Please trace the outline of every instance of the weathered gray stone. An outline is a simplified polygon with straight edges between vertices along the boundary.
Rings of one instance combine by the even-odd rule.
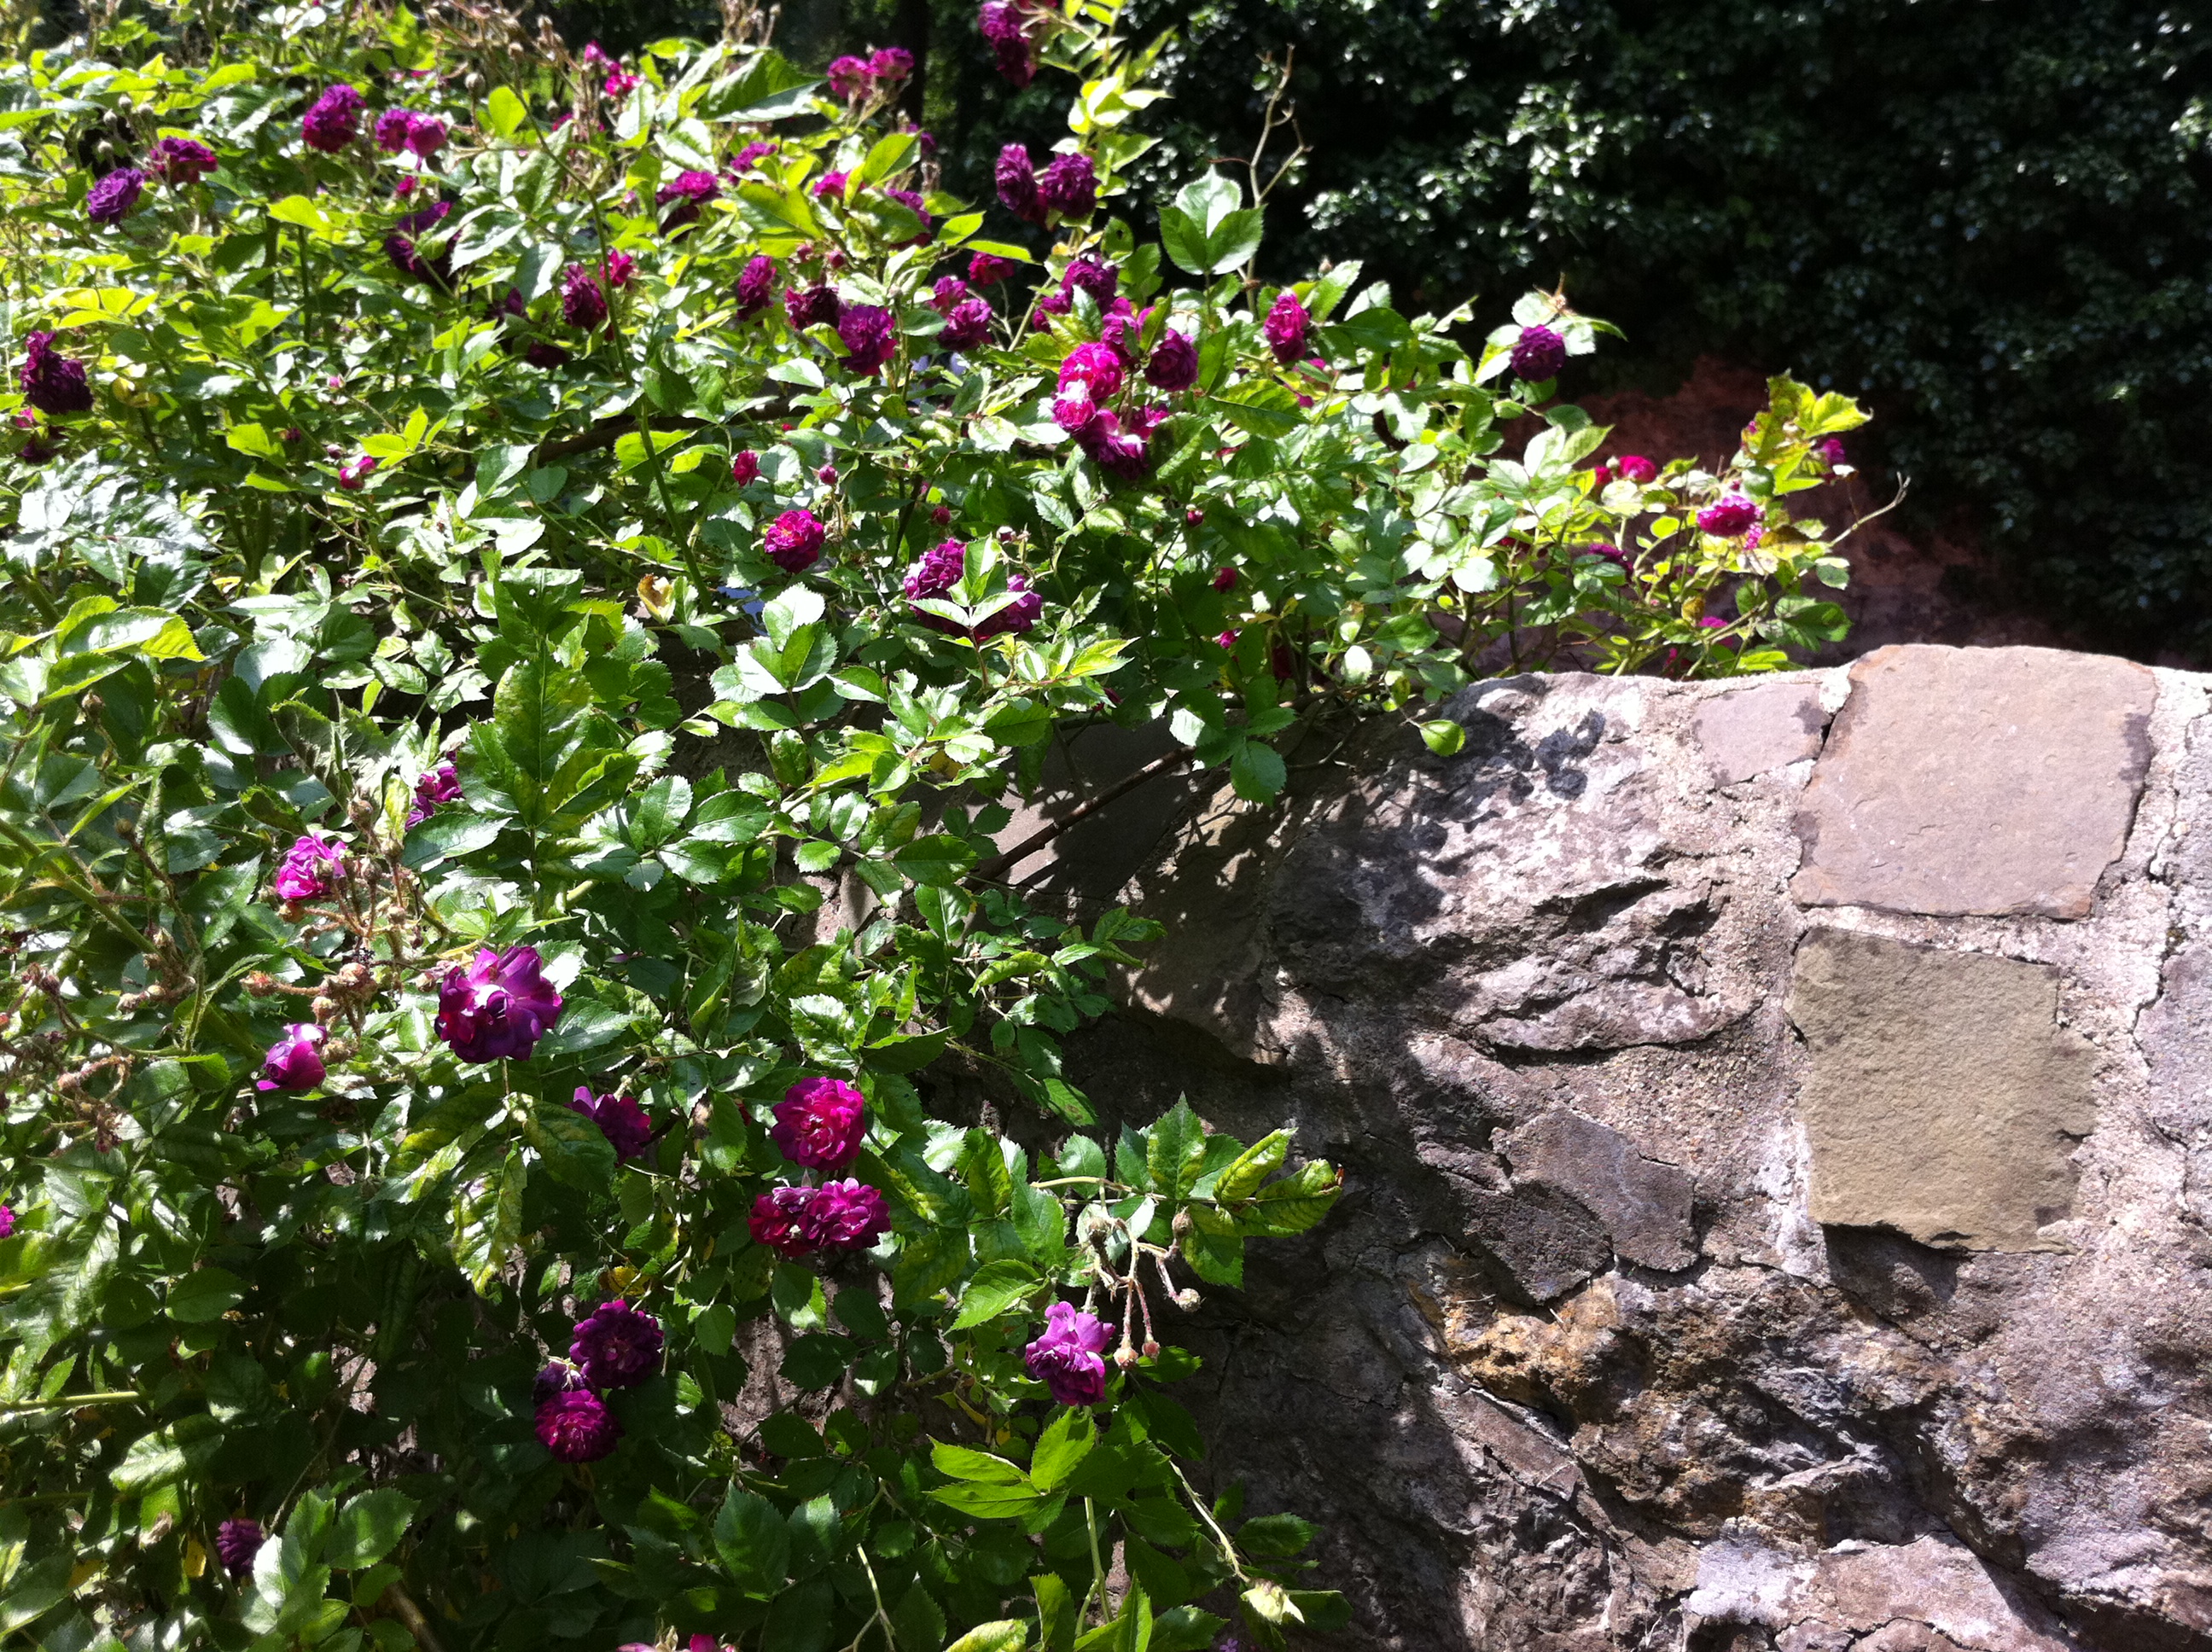
[[[1120,892],[1170,929],[1121,989],[1127,1012],[1066,1039],[1069,1074],[1116,1124],[1164,1111],[1179,1096],[1247,1140],[1279,1125],[1346,1169],[1347,1196],[1315,1234],[1251,1247],[1243,1291],[1208,1290],[1196,1315],[1161,1327],[1206,1358],[1176,1393],[1209,1429],[1214,1474],[1246,1484],[1255,1513],[1291,1509],[1322,1522],[1314,1583],[1346,1589],[1362,1652],[1977,1652],[2009,1646],[2100,1652],[2212,1652],[2212,678],[2050,656],[1986,651],[1915,663],[1900,776],[1920,802],[1951,784],[1907,740],[1916,710],[1955,768],[1984,762],[1954,736],[2008,704],[2057,731],[2062,775],[2100,741],[2112,764],[2069,800],[1977,772],[1892,883],[1959,891],[1958,859],[1987,839],[2000,872],[2031,893],[1987,916],[1911,896],[1833,913],[1819,887],[1798,899],[1800,774],[1715,760],[1714,685],[1561,677],[1484,683],[1449,707],[1470,732],[1464,756],[1436,759],[1407,724],[1317,730],[1294,756],[1295,793],[1273,812],[1208,793]],[[1700,1613],[1729,1552],[1772,1556],[1780,1593],[1771,1620]],[[1885,770],[1845,727],[1832,732],[1812,787],[1842,810],[1838,774],[1871,774],[1870,820],[1905,819]],[[1755,685],[1796,704],[1873,706],[1865,665]],[[1671,1185],[1644,1237],[1632,1219],[1655,1159],[1688,1178],[1690,1224]],[[1838,944],[1877,956],[1870,1009],[1864,969],[1812,978]],[[1990,736],[1996,760],[2050,744],[2026,728]],[[1838,1139],[1863,1170],[1834,1209]]]
[[[1858,905],[1924,914],[2030,914],[2075,920],[2090,914],[2099,879],[2123,850],[2150,754],[2146,731],[2157,692],[2150,671],[2125,661],[2033,648],[1958,650],[1915,646],[1881,649],[1850,667],[1851,695],[1838,717],[1804,796],[1798,823],[1806,857],[1791,891],[1803,905]]]
[[[1933,949],[1831,929],[1813,929],[1799,946],[1790,1009],[1812,1056],[1802,1110],[1812,1151],[1811,1217],[1821,1224],[1890,1227],[1928,1245],[2012,1251],[2065,1248],[2040,1230],[2069,1213],[2075,1176],[2069,1156],[2095,1124],[2092,1046],[2055,1023],[2059,984],[2054,969],[1983,955]]]
[[[1668,1272],[1686,1268],[1695,1259],[1691,1178],[1677,1167],[1645,1157],[1624,1134],[1563,1108],[1548,1112],[1501,1139],[1504,1151],[1513,1166],[1516,1181],[1546,1185],[1571,1195],[1596,1216],[1622,1260]]]
[[[1817,755],[1827,721],[1816,683],[1798,677],[1731,688],[1706,698],[1698,706],[1693,722],[1697,738],[1716,780],[1724,784],[1743,781]]]

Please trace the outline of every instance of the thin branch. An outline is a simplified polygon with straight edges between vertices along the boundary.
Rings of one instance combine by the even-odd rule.
[[[1020,843],[978,865],[969,877],[986,881],[995,881],[1059,835],[1152,778],[1188,762],[1192,754],[1188,750],[1179,750],[1158,758],[1038,830]]]

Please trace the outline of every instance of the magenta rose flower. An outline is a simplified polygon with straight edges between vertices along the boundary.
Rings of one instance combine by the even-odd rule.
[[[1146,381],[1161,391],[1172,393],[1188,391],[1196,383],[1200,367],[1198,353],[1193,340],[1170,327],[1164,331],[1145,368]]]
[[[26,342],[26,359],[19,374],[19,386],[30,406],[52,417],[90,411],[94,403],[84,363],[62,355],[51,347],[56,335],[48,330],[28,333]]]
[[[125,167],[110,172],[97,181],[88,191],[86,204],[87,216],[95,223],[111,227],[120,222],[137,205],[145,187],[145,173],[135,168]]]
[[[349,491],[358,491],[365,486],[368,479],[379,468],[380,461],[373,456],[361,455],[340,465],[338,475],[339,487]]]
[[[1024,221],[1041,225],[1046,222],[1048,213],[1026,147],[1016,143],[1005,145],[994,165],[994,178],[999,199],[1008,210]]]
[[[872,52],[866,65],[869,73],[877,80],[893,82],[902,82],[912,74],[915,64],[914,54],[903,48],[893,46],[879,48]]]
[[[1054,1303],[1048,1310],[1044,1333],[1024,1349],[1024,1365],[1031,1378],[1045,1382],[1054,1402],[1072,1407],[1096,1406],[1103,1397],[1107,1376],[1103,1356],[1110,1339],[1109,1328],[1097,1318],[1063,1301]]]
[[[445,122],[437,117],[421,113],[412,113],[408,118],[407,129],[403,140],[404,147],[420,160],[428,161],[444,146],[449,134]]]
[[[757,478],[760,473],[760,466],[757,454],[750,449],[739,451],[732,459],[731,465],[732,480],[738,488],[746,487]]]
[[[1088,292],[1102,313],[1110,310],[1117,295],[1118,270],[1087,253],[1068,264],[1062,277],[1062,295],[1072,296],[1077,291]]]
[[[1701,531],[1716,538],[1729,538],[1743,535],[1763,520],[1763,507],[1740,491],[1730,491],[1698,513],[1697,520]]]
[[[896,320],[887,308],[872,306],[852,306],[841,314],[835,326],[846,349],[845,366],[862,376],[874,376],[892,357],[896,349]]]
[[[612,251],[606,255],[605,262],[605,280],[611,288],[619,289],[626,287],[635,274],[635,261],[632,255],[622,251]]]
[[[699,220],[703,204],[720,197],[720,183],[713,173],[687,169],[657,191],[655,204],[666,206],[675,203],[675,209],[662,220],[661,228],[664,234]]]
[[[1235,590],[1240,580],[1239,570],[1234,567],[1224,567],[1216,571],[1211,582],[1212,589],[1218,592],[1227,593]]]
[[[969,284],[957,276],[945,276],[934,282],[927,302],[941,314],[947,313],[956,306],[969,297]]]
[[[749,320],[765,308],[770,298],[778,270],[775,262],[765,255],[756,254],[750,259],[740,275],[735,291],[738,316],[740,320]]]
[[[587,331],[595,329],[606,320],[609,311],[606,295],[596,275],[586,264],[571,265],[563,276],[561,298],[564,320],[570,325]]]
[[[587,1086],[579,1086],[568,1108],[593,1121],[616,1151],[618,1164],[644,1154],[651,1137],[651,1125],[641,1104],[629,1096],[616,1095],[595,1096]]]
[[[1263,322],[1263,336],[1279,362],[1287,365],[1299,359],[1306,351],[1310,325],[1310,314],[1293,293],[1287,289],[1279,294]]]
[[[981,298],[971,298],[955,305],[946,315],[945,323],[939,334],[939,342],[948,349],[957,351],[975,349],[987,341],[993,314],[988,303]]]
[[[557,369],[568,364],[571,359],[570,352],[560,346],[542,339],[532,339],[524,345],[523,358],[532,367],[547,370]]]
[[[1120,356],[1109,346],[1102,343],[1078,345],[1063,361],[1059,370],[1058,388],[1061,397],[1070,396],[1079,386],[1081,394],[1094,401],[1105,401],[1118,392],[1123,384],[1124,368]]]
[[[511,946],[502,951],[480,950],[469,967],[453,967],[441,987],[435,1029],[463,1061],[483,1063],[507,1059],[526,1059],[559,1017],[564,999],[544,976],[541,956],[531,946]]]
[[[405,823],[411,828],[431,817],[441,805],[459,799],[461,794],[455,764],[448,761],[441,763],[420,777],[415,789],[414,802]]]
[[[969,265],[967,280],[975,286],[984,287],[996,284],[1012,274],[1019,266],[1017,261],[986,252],[978,252],[972,257]]]
[[[1847,463],[1847,449],[1840,438],[1832,436],[1820,440],[1813,445],[1813,454],[1824,465],[1832,469]]]
[[[556,1358],[545,1364],[533,1380],[532,1402],[533,1408],[541,1405],[559,1394],[584,1391],[589,1386],[580,1370],[568,1360]]]
[[[570,1463],[586,1463],[601,1460],[611,1455],[623,1433],[620,1424],[599,1397],[587,1392],[568,1392],[555,1394],[535,1409],[535,1430],[541,1443],[556,1461]]]
[[[869,62],[848,54],[834,58],[828,66],[826,72],[833,94],[847,102],[857,101],[869,94],[872,80]]]
[[[443,282],[451,280],[450,251],[441,249],[426,258],[421,246],[422,239],[452,214],[452,203],[438,200],[399,218],[384,244],[387,257],[398,270],[415,279]]]
[[[1639,455],[1624,455],[1615,462],[1613,467],[1618,476],[1639,485],[1647,485],[1655,480],[1658,473],[1657,466],[1648,458]]]
[[[1060,155],[1046,166],[1036,184],[1036,191],[1048,211],[1068,219],[1088,217],[1097,208],[1097,191],[1095,165],[1088,155],[1079,153]]]
[[[786,289],[784,303],[787,322],[795,331],[817,325],[836,326],[843,307],[834,288],[824,282],[804,288],[794,285]]]
[[[256,1556],[265,1540],[265,1533],[258,1522],[252,1518],[240,1517],[221,1521],[216,1534],[216,1556],[227,1573],[234,1577],[242,1577],[250,1573]]]
[[[587,1382],[599,1390],[634,1386],[644,1382],[659,1364],[664,1347],[664,1333],[655,1316],[630,1307],[620,1298],[602,1304],[577,1324],[568,1353]]]
[[[1564,366],[1567,357],[1566,343],[1559,332],[1545,325],[1523,327],[1511,349],[1510,360],[1513,373],[1525,381],[1539,382],[1554,378]]]
[[[787,1090],[784,1099],[775,1107],[771,1139],[786,1157],[805,1168],[833,1171],[843,1169],[859,1151],[865,1131],[865,1099],[857,1089],[835,1078],[818,1076],[800,1080]]]
[[[167,137],[157,140],[149,149],[146,169],[169,187],[186,187],[215,171],[220,163],[216,152],[203,143],[189,138]]]
[[[787,1260],[794,1260],[811,1253],[817,1246],[809,1230],[809,1218],[816,1189],[781,1185],[757,1196],[748,1218],[748,1229],[754,1240]]]
[[[372,137],[377,149],[384,154],[398,154],[406,147],[412,115],[407,110],[395,108],[386,111],[378,116],[372,128]]]
[[[823,175],[812,186],[811,192],[813,198],[842,200],[850,178],[849,172],[834,171]]]
[[[1085,427],[1075,433],[1078,446],[1102,469],[1124,480],[1139,481],[1150,473],[1148,444],[1151,433],[1169,416],[1164,409],[1146,408],[1132,411],[1124,421],[1108,410],[1100,410]]]
[[[765,156],[775,152],[776,144],[769,141],[757,140],[748,143],[739,150],[730,164],[731,171],[740,173],[754,169],[757,162]]]
[[[285,1036],[268,1049],[257,1089],[263,1091],[275,1090],[300,1091],[310,1090],[323,1083],[327,1073],[318,1048],[326,1037],[324,1028],[313,1023],[295,1023],[287,1028]]]
[[[1042,596],[1030,590],[1025,576],[1015,573],[1007,580],[1014,598],[969,631],[950,619],[915,606],[911,616],[927,628],[951,635],[968,635],[979,643],[1002,634],[1026,632],[1042,617]],[[963,576],[966,547],[961,541],[948,539],[929,551],[903,576],[903,592],[914,604],[930,598],[946,598],[952,586]]]
[[[16,1223],[16,1215],[11,1207],[0,1202],[0,1239],[4,1239],[11,1236]]]
[[[321,898],[331,893],[344,873],[343,845],[311,832],[296,839],[283,858],[272,882],[278,898],[289,902]]]
[[[337,153],[354,142],[358,134],[358,121],[365,104],[362,93],[349,84],[340,83],[327,88],[309,108],[302,120],[302,138],[309,148],[325,153]]]
[[[1020,9],[1011,0],[986,0],[978,13],[978,27],[993,51],[996,66],[1004,77],[1018,88],[1028,87],[1034,76],[1035,64],[1023,26]]]
[[[763,552],[780,568],[793,574],[802,574],[818,559],[826,537],[825,526],[809,511],[802,507],[785,511],[763,532]]]
[[[827,1181],[815,1190],[803,1221],[805,1233],[817,1248],[827,1250],[863,1249],[872,1246],[890,1226],[887,1203],[878,1189],[849,1178],[841,1181]]]

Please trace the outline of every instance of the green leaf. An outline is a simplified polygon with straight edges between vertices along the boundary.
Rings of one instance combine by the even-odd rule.
[[[775,1594],[787,1581],[790,1556],[790,1534],[786,1521],[775,1506],[763,1498],[732,1485],[714,1519],[712,1535],[714,1550],[732,1581],[744,1594],[764,1600]]]
[[[511,140],[528,119],[527,108],[520,97],[507,86],[495,87],[487,99],[485,111],[486,123],[499,137]]]
[[[945,1652],[1020,1652],[1028,1645],[1029,1631],[1026,1620],[998,1620],[980,1625],[968,1631],[945,1649]]]
[[[1467,732],[1463,725],[1449,720],[1433,720],[1420,725],[1421,738],[1431,751],[1440,756],[1456,756],[1466,745]]]
[[[1043,1491],[1053,1491],[1061,1487],[1097,1443],[1097,1430],[1090,1411],[1081,1408],[1066,1408],[1043,1430],[1032,1452],[1030,1473],[1032,1483]]]
[[[1020,1467],[1001,1457],[939,1440],[931,1440],[932,1462],[939,1472],[962,1482],[1003,1485],[1026,1485],[1026,1479]]]
[[[942,1610],[919,1582],[910,1584],[890,1616],[899,1652],[939,1652],[945,1640],[946,1626]]]
[[[928,1496],[962,1514],[978,1520],[1025,1519],[1047,1506],[1053,1499],[1024,1485],[960,1482],[931,1490]]]
[[[325,1557],[329,1564],[341,1570],[357,1570],[374,1565],[392,1551],[414,1516],[418,1504],[398,1490],[386,1487],[372,1491],[349,1501],[336,1517]]]
[[[955,884],[976,865],[977,850],[965,840],[948,834],[936,834],[918,838],[896,851],[892,859],[904,874],[920,885],[949,886]]]
[[[1250,1236],[1284,1236],[1305,1231],[1322,1220],[1340,1193],[1340,1176],[1326,1161],[1312,1161],[1282,1180],[1261,1187],[1236,1214],[1239,1228]]]
[[[243,1300],[246,1287],[234,1273],[216,1266],[189,1272],[169,1288],[166,1307],[170,1318],[182,1323],[204,1323],[216,1320]]]
[[[1276,1130],[1242,1153],[1222,1171],[1214,1186],[1213,1197],[1224,1204],[1236,1204],[1248,1198],[1284,1163],[1292,1136],[1289,1131]]]
[[[1284,759],[1271,747],[1260,741],[1247,739],[1238,745],[1231,761],[1231,783],[1237,795],[1251,802],[1270,802],[1281,793],[1288,780]]]
[[[1146,1151],[1146,1163],[1153,1185],[1160,1192],[1179,1200],[1188,1194],[1199,1178],[1206,1154],[1206,1136],[1201,1124],[1185,1102],[1179,1099],[1176,1106],[1151,1127]]]
[[[1001,1315],[1035,1292],[1045,1283],[1034,1269],[1021,1261],[1003,1259],[987,1263],[975,1272],[961,1296],[959,1312],[951,1328],[963,1330]]]

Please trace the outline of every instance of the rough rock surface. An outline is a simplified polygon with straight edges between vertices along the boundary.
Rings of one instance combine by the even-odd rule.
[[[1061,888],[1126,891],[1170,927],[1109,1022],[1068,1042],[1071,1072],[1093,1096],[1145,1115],[1178,1095],[1240,1133],[1295,1121],[1301,1149],[1346,1168],[1347,1196],[1315,1234],[1257,1249],[1243,1293],[1217,1292],[1185,1328],[1207,1364],[1187,1387],[1257,1509],[1294,1509],[1325,1523],[1316,1577],[1352,1594],[1358,1646],[1504,1652],[2054,1652],[2212,1648],[2212,679],[2046,651],[1904,647],[1831,671],[1745,684],[1525,677],[1476,686],[1447,708],[1469,734],[1461,756],[1434,757],[1406,725],[1372,727],[1325,761],[1316,741],[1291,804],[1266,813],[1201,794],[1176,825],[1097,832]]]

